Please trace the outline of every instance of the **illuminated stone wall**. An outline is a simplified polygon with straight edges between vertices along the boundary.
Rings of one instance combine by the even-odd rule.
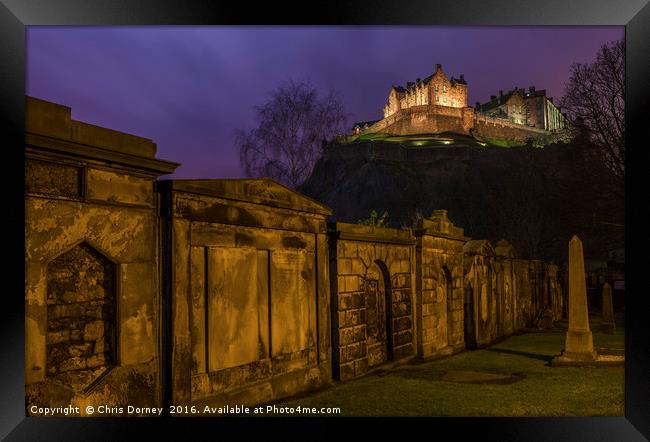
[[[459,108],[431,105],[425,105],[401,109],[393,114],[375,123],[363,131],[363,133],[382,133],[398,135],[411,135],[425,133],[438,133],[450,131],[468,135],[474,134],[480,137],[524,141],[529,138],[549,134],[546,130],[515,123],[501,118],[492,117],[477,113],[470,107]]]
[[[514,333],[517,328],[516,314],[518,306],[518,300],[516,296],[515,277],[513,263],[515,256],[514,248],[505,240],[499,241],[494,249],[495,253],[495,270],[497,274],[496,289],[498,296],[497,313],[498,317],[497,322],[497,334],[500,336],[508,336]]]
[[[509,244],[501,240],[494,249],[487,241],[471,240],[447,218],[446,210],[437,210],[409,230],[340,223],[326,224],[331,209],[269,179],[155,181],[160,175],[171,173],[178,164],[155,159],[155,144],[148,140],[71,120],[69,108],[30,98],[27,103],[25,190],[25,334],[26,405],[79,406],[84,415],[86,405],[118,407],[205,404],[259,404],[319,388],[336,379],[353,379],[387,363],[439,357],[492,342],[522,329],[537,326],[545,310],[556,320],[562,316],[563,302],[558,267],[543,262],[519,260]],[[384,146],[362,154],[410,157],[402,150]],[[444,117],[462,116],[465,109],[446,108]],[[449,162],[463,157],[462,149],[449,149]]]
[[[174,171],[176,164],[155,159],[155,144],[148,140],[71,120],[71,108],[28,97],[26,106],[25,189],[25,255],[26,263],[25,310],[25,378],[27,411],[33,406],[78,406],[85,414],[85,405],[134,406],[157,406],[161,405],[160,372],[161,365],[158,342],[160,292],[158,277],[160,254],[157,231],[157,201],[153,187],[157,176]]]
[[[467,107],[467,86],[462,75],[460,79],[449,79],[442,69],[441,65],[437,63],[435,72],[430,76],[422,80],[417,78],[415,82],[408,82],[406,87],[393,87],[389,93],[386,104],[383,110],[384,118],[389,117],[399,111],[418,106],[428,105],[455,108],[460,108]]]
[[[463,229],[457,227],[448,219],[446,210],[435,210],[431,216],[420,220],[415,232],[417,243],[416,291],[417,295],[416,314],[419,340],[418,345],[418,356],[424,358],[432,356],[450,354],[465,348],[464,330],[463,253],[463,244],[469,239],[464,236]]]
[[[329,226],[330,244],[330,273],[331,277],[333,344],[332,349],[334,378],[344,380],[359,376],[371,369],[389,361],[398,361],[415,356],[414,295],[413,289],[415,240],[410,231],[387,228],[341,223],[334,223]]]
[[[473,319],[476,344],[480,346],[488,345],[498,337],[497,306],[499,302],[496,287],[496,274],[494,266],[494,251],[490,243],[486,240],[470,240],[464,246],[464,264],[466,284],[474,307],[474,315]]]
[[[331,380],[329,293],[326,228],[325,217],[331,213],[328,208],[272,181],[252,180],[178,180],[160,182],[160,189],[166,215],[163,228],[169,244],[169,261],[164,269],[165,281],[169,289],[172,373],[171,395],[173,404],[226,404],[237,398],[238,403],[253,405],[288,396],[327,384]]]

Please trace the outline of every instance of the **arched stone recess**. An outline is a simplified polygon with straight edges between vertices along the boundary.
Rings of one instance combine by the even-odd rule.
[[[45,371],[46,379],[57,383],[71,389],[76,393],[83,393],[117,364],[117,265],[104,254],[86,242],[81,242],[54,258],[47,264],[46,277],[46,302],[47,306],[46,357]]]
[[[387,266],[381,260],[376,260],[367,270],[364,280],[365,293],[367,344],[368,366],[371,368],[393,360],[393,325],[392,321],[393,315],[392,307],[393,303],[390,277]]]
[[[476,335],[476,343],[478,347],[487,345],[493,342],[498,336],[497,321],[498,321],[497,312],[498,305],[497,298],[497,274],[498,266],[495,266],[495,260],[494,250],[488,240],[471,240],[464,245],[464,260],[465,284],[474,287],[474,320]]]
[[[514,248],[507,240],[499,240],[495,249],[495,260],[496,264],[500,269],[497,287],[497,299],[500,300],[498,313],[499,329],[499,335],[509,336],[517,329],[518,318],[517,317],[517,301],[514,290],[516,286],[513,261],[516,256]]]
[[[334,378],[344,380],[362,375],[371,369],[392,361],[404,360],[415,355],[413,286],[412,282],[415,270],[413,245],[415,241],[410,231],[341,223],[329,225],[330,238],[333,243],[330,256],[330,273],[337,284],[332,283],[333,373]]]
[[[416,254],[417,258],[416,281],[416,289],[417,297],[416,312],[418,355],[422,358],[461,351],[464,347],[464,295],[463,272],[463,246],[468,238],[463,235],[463,229],[457,227],[448,219],[446,210],[435,210],[430,217],[420,219],[414,232],[417,238]]]

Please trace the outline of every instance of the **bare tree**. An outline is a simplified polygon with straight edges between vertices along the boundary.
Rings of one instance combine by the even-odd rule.
[[[322,155],[325,142],[344,132],[347,116],[343,111],[342,102],[332,90],[323,96],[319,96],[318,91],[308,83],[291,80],[275,89],[266,103],[255,107],[258,127],[249,131],[241,130],[236,131],[235,142],[240,151],[240,163],[249,177],[269,177],[294,188],[304,182],[310,175],[316,162]]]
[[[574,123],[587,131],[591,142],[596,148],[597,153],[616,177],[620,178],[624,177],[624,165],[625,161],[624,142],[625,129],[624,122],[625,88],[625,48],[624,39],[604,44],[599,50],[595,62],[586,64],[576,63],[572,65],[570,78],[565,87],[565,91],[561,103]]]

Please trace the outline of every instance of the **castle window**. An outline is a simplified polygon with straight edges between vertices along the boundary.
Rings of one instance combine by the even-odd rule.
[[[447,96],[443,97],[443,101],[446,105],[447,101],[447,97],[445,97]]]
[[[436,102],[439,102],[440,101],[440,97],[436,95],[435,99],[436,97]]]
[[[443,92],[446,92],[447,90],[446,85],[443,85]]]
[[[437,84],[434,86],[434,89],[437,93],[439,90],[439,86]]]

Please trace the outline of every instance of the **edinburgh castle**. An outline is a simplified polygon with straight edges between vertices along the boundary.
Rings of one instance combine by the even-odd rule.
[[[438,63],[434,73],[423,79],[418,78],[415,82],[407,82],[406,87],[392,86],[383,110],[384,119],[355,124],[356,134],[375,133],[388,133],[396,135],[408,135],[428,133],[454,132],[473,136],[478,139],[489,137],[522,141],[542,136],[567,127],[567,120],[560,110],[546,94],[546,90],[537,90],[532,85],[527,91],[517,87],[506,93],[499,91],[499,95],[492,95],[487,103],[476,103],[474,107],[468,107],[468,85],[462,73],[459,78],[448,78]]]

